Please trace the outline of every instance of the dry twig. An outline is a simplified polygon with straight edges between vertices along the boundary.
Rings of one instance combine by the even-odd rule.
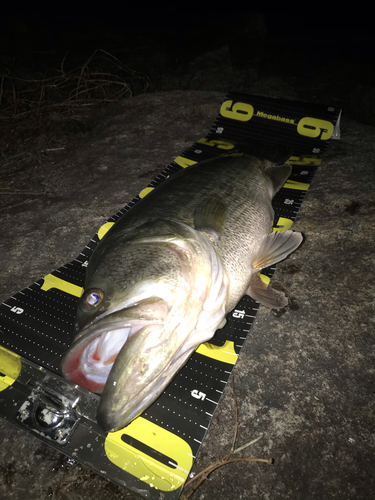
[[[1,118],[6,119],[10,117],[17,118],[31,113],[38,114],[47,111],[69,111],[88,107],[99,106],[105,103],[114,102],[133,95],[133,91],[129,79],[142,87],[141,93],[145,93],[149,87],[150,81],[147,76],[131,69],[114,56],[102,49],[97,49],[81,67],[67,72],[64,67],[66,54],[59,70],[54,70],[58,76],[47,77],[47,71],[42,79],[28,79],[22,78],[9,71],[1,77],[0,86],[0,98]],[[98,69],[104,66],[111,67],[109,72]]]
[[[188,481],[185,484],[183,492],[187,489],[192,486],[189,492],[182,495],[181,500],[185,500],[191,497],[191,496],[208,477],[212,472],[220,467],[231,463],[243,461],[249,462],[254,461],[272,464],[274,459],[268,459],[248,457],[244,457],[232,458],[233,455],[258,441],[263,436],[261,436],[235,449],[235,445],[238,432],[238,410],[234,386],[234,376],[232,373],[232,387],[236,418],[233,440],[231,448],[228,454],[223,458],[216,461],[201,471]]]
[[[38,201],[45,197],[47,194],[48,193],[44,193],[43,195],[38,198],[34,199],[29,199],[16,204],[10,204],[0,208],[0,212],[1,211],[13,208],[21,205]]]

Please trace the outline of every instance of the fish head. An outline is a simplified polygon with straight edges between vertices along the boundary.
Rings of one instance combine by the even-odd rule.
[[[88,268],[85,291],[79,301],[75,326],[76,334],[74,341],[63,358],[61,369],[67,379],[91,391],[102,394],[97,416],[99,425],[105,430],[112,431],[124,427],[154,401],[160,394],[197,345],[207,339],[196,333],[197,327],[212,287],[212,247],[206,237],[185,224],[168,221],[155,221],[145,224],[129,235],[114,234],[114,238],[107,238],[94,254]],[[215,324],[210,331],[211,337],[216,328]]]

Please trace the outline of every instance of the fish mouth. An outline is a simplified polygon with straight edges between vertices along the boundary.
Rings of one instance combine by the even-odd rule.
[[[160,302],[163,302],[163,317],[166,313],[167,306],[162,299],[152,298],[136,305],[114,313],[108,314],[82,329],[79,334],[79,338],[75,340],[62,360],[61,369],[63,376],[68,380],[92,392],[101,394],[118,355],[128,340],[147,325],[162,326],[165,318],[156,318],[148,319],[144,309],[146,305],[158,303],[160,314]]]
[[[192,353],[193,347],[187,351],[181,346],[177,347],[176,351],[168,348],[167,342],[169,338],[177,337],[176,332],[160,325],[147,325],[130,339],[126,349],[121,350],[103,391],[97,412],[97,422],[102,429],[108,432],[113,432],[126,426],[146,409],[159,397],[174,375],[185,363]],[[160,361],[155,363],[155,359]]]
[[[135,325],[97,333],[94,334],[88,331],[85,335],[85,339],[78,341],[75,347],[73,343],[69,356],[65,357],[62,362],[61,369],[65,378],[82,387],[93,392],[100,394],[103,390],[111,370],[118,355],[124,345],[130,336],[145,325]]]

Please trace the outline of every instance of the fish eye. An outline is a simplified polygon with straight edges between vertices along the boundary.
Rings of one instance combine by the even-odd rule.
[[[85,291],[83,298],[83,304],[85,308],[90,309],[97,307],[102,301],[104,297],[104,292],[100,289],[88,289],[90,290]]]

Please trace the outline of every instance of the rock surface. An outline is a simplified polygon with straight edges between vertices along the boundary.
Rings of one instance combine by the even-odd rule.
[[[273,282],[287,293],[291,303],[282,315],[261,307],[234,371],[239,423],[236,448],[262,435],[259,441],[236,455],[273,458],[274,464],[239,462],[221,467],[202,484],[192,498],[207,499],[328,499],[355,500],[372,498],[374,488],[373,459],[375,450],[374,397],[374,304],[375,288],[373,279],[375,219],[374,128],[348,119],[343,116],[341,142],[333,142],[311,185],[293,228],[304,233],[305,242],[292,256],[277,267]],[[37,195],[11,200],[0,213],[1,241],[0,296],[2,300],[75,257],[104,221],[129,201],[166,165],[192,143],[208,132],[225,94],[200,91],[176,91],[139,96],[94,113],[78,134],[68,135],[58,145],[64,150],[48,151],[48,136],[41,140],[39,160],[25,165],[12,188],[48,193],[41,198]],[[131,499],[132,495],[65,457],[26,433],[1,420],[0,431],[0,499],[31,499]],[[230,451],[235,423],[235,413],[231,388],[228,384],[193,469],[196,473]],[[5,173],[11,174],[18,164],[13,163]]]

